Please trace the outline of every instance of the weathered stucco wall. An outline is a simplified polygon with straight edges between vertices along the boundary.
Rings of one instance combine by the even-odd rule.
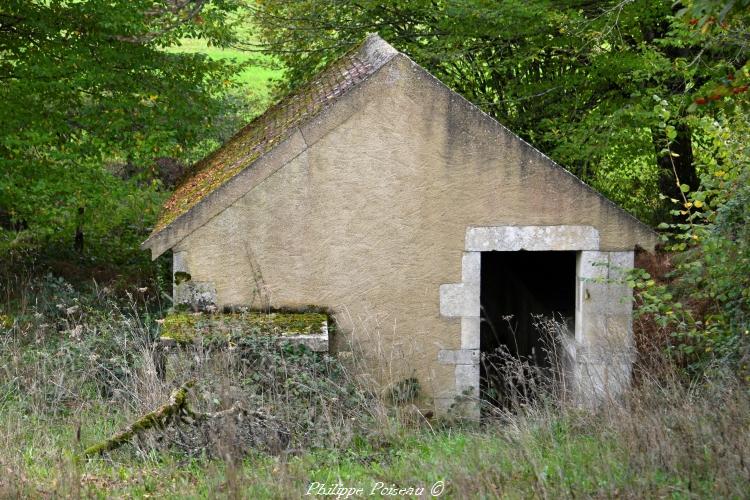
[[[438,364],[438,351],[459,349],[461,342],[461,319],[440,316],[439,285],[460,282],[466,231],[469,226],[556,225],[593,226],[599,233],[601,251],[631,251],[635,245],[653,246],[653,235],[625,214],[441,84],[401,54],[396,56],[370,79],[343,97],[317,121],[300,129],[290,140],[300,145],[298,155],[174,247],[193,281],[213,283],[220,305],[246,305],[280,307],[315,305],[333,308],[340,326],[336,349],[347,350],[347,341],[353,339],[379,362],[371,375],[382,380],[417,375],[427,398],[451,395],[455,392],[455,367]]]

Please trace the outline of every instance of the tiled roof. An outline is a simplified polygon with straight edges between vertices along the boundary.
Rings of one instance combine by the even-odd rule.
[[[283,99],[247,125],[221,147],[192,167],[191,172],[178,186],[171,197],[164,205],[152,235],[159,232],[202,200],[206,196],[245,169],[251,167],[255,161],[291,135],[297,126],[316,115],[381,67],[390,55],[376,48],[384,42],[376,35],[370,35],[361,44],[330,64],[310,81]]]

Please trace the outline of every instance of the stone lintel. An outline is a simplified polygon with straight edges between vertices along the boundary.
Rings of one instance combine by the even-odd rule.
[[[581,226],[561,225],[559,226],[513,226],[471,227],[466,231],[465,248],[468,251],[480,252],[485,251],[516,251],[520,250],[537,251],[566,251],[597,250],[599,246],[599,233],[593,226]]]

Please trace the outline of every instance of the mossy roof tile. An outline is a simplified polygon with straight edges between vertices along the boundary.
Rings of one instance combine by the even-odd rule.
[[[381,40],[375,35],[371,35],[361,44],[330,64],[308,82],[270,108],[243,128],[226,143],[204,159],[196,163],[165,204],[152,234],[158,233],[181,215],[187,212],[209,194],[251,165],[262,156],[291,135],[297,127],[334,103],[340,97],[376,71],[385,61],[386,54],[371,49],[371,40]]]

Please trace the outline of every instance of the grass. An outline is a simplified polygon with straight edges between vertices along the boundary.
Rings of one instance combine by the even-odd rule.
[[[249,65],[235,77],[235,81],[244,88],[257,94],[257,96],[265,99],[269,97],[272,81],[281,78],[283,71],[274,63],[270,56],[229,48],[221,48],[208,45],[204,39],[183,39],[180,46],[170,48],[169,51],[189,53],[202,53],[215,60],[229,60],[236,63],[245,63]]]
[[[640,497],[709,498],[717,494],[741,497],[748,483],[746,478],[736,477],[737,484],[724,483],[721,470],[707,468],[701,473],[687,477],[667,466],[642,468],[629,457],[630,447],[615,435],[603,440],[602,430],[595,428],[589,433],[574,431],[575,421],[554,420],[542,422],[531,420],[523,424],[528,426],[514,432],[502,428],[425,431],[411,430],[400,439],[377,448],[365,442],[340,450],[311,450],[296,456],[276,457],[256,453],[238,464],[219,460],[190,459],[168,454],[156,454],[143,458],[124,455],[77,464],[73,461],[71,444],[75,440],[73,426],[48,426],[48,422],[28,422],[26,426],[41,426],[36,430],[53,439],[47,442],[32,438],[19,449],[23,473],[0,480],[0,492],[18,490],[22,494],[68,494],[76,487],[81,495],[96,497],[136,497],[151,495],[166,498],[198,498],[236,496],[247,498],[298,497],[312,488],[316,491],[338,485],[370,492],[387,488],[423,488],[427,491],[440,481],[446,487],[446,496],[466,498],[503,496],[512,498],[543,497]]]
[[[156,376],[151,342],[159,335],[155,321],[160,315],[135,298],[117,300],[103,291],[81,294],[58,280],[33,284],[35,297],[23,310],[5,310],[0,342],[0,497],[181,498],[298,498],[309,492],[327,496],[392,497],[399,494],[429,497],[431,487],[444,488],[444,498],[649,498],[744,498],[750,490],[750,399],[747,387],[731,377],[684,384],[678,372],[664,369],[658,377],[644,377],[622,402],[606,402],[595,411],[571,406],[540,393],[536,402],[495,414],[481,424],[425,418],[408,402],[396,407],[381,400],[379,393],[357,381],[341,363],[323,357],[256,344],[241,345],[234,352],[210,352],[199,347],[172,355],[164,380]],[[171,389],[190,377],[198,380],[189,402],[200,412],[221,410],[239,402],[264,411],[266,421],[281,423],[291,436],[287,444],[277,449],[254,439],[272,427],[255,428],[249,442],[240,432],[242,422],[224,419],[214,431],[234,431],[231,445],[240,443],[241,453],[207,447],[195,451],[182,445],[172,427],[146,434],[113,452],[88,460],[78,460],[81,450],[109,436],[166,401]]]

